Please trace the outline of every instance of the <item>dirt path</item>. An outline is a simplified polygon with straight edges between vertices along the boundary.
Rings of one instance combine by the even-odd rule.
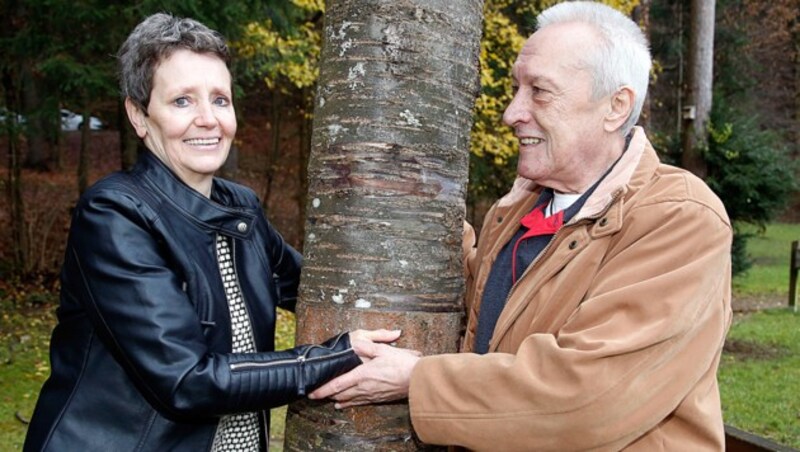
[[[732,300],[732,308],[735,313],[746,313],[771,308],[788,307],[788,295],[753,295],[751,296],[746,296],[734,297]]]

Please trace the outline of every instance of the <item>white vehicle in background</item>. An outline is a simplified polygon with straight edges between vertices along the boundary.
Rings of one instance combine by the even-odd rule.
[[[61,109],[61,127],[62,131],[76,131],[81,129],[84,125],[84,121],[83,116],[66,109]],[[102,130],[106,125],[97,117],[91,116],[89,120],[89,124],[90,130]]]
[[[4,124],[8,120],[13,119],[13,115],[4,107],[0,107],[0,124]],[[17,124],[22,125],[26,123],[26,119],[22,114],[17,114]]]

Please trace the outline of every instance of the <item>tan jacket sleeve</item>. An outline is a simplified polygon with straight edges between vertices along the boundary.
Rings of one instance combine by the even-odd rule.
[[[701,202],[667,202],[636,207],[637,221],[627,223],[596,269],[588,293],[556,334],[530,333],[514,353],[454,354],[424,357],[415,368],[411,377],[409,401],[413,425],[420,438],[427,443],[458,445],[478,450],[619,450],[667,418],[686,397],[700,397],[696,386],[717,364],[730,319],[730,257],[731,229],[725,218]]]

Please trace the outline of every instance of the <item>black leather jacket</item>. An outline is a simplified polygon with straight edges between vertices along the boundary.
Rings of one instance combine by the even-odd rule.
[[[209,451],[221,414],[263,410],[289,403],[327,380],[360,364],[345,333],[320,345],[302,346],[286,351],[273,352],[276,306],[293,309],[300,272],[300,257],[268,223],[252,190],[215,178],[211,201],[185,185],[149,151],[131,172],[113,174],[94,185],[79,201],[73,219],[63,269],[58,323],[51,340],[51,375],[42,389],[29,429],[24,449],[62,451]],[[235,269],[253,328],[258,353],[231,353],[231,329],[229,310],[218,267],[214,242],[218,233],[231,237]],[[262,412],[262,445],[265,449],[269,412]]]

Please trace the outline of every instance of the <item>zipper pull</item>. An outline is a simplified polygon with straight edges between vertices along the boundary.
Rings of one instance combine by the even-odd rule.
[[[306,390],[304,378],[304,370],[306,359],[305,355],[302,355],[297,358],[299,364],[298,369],[297,386],[298,384],[297,393],[298,396],[303,396],[306,394]]]

